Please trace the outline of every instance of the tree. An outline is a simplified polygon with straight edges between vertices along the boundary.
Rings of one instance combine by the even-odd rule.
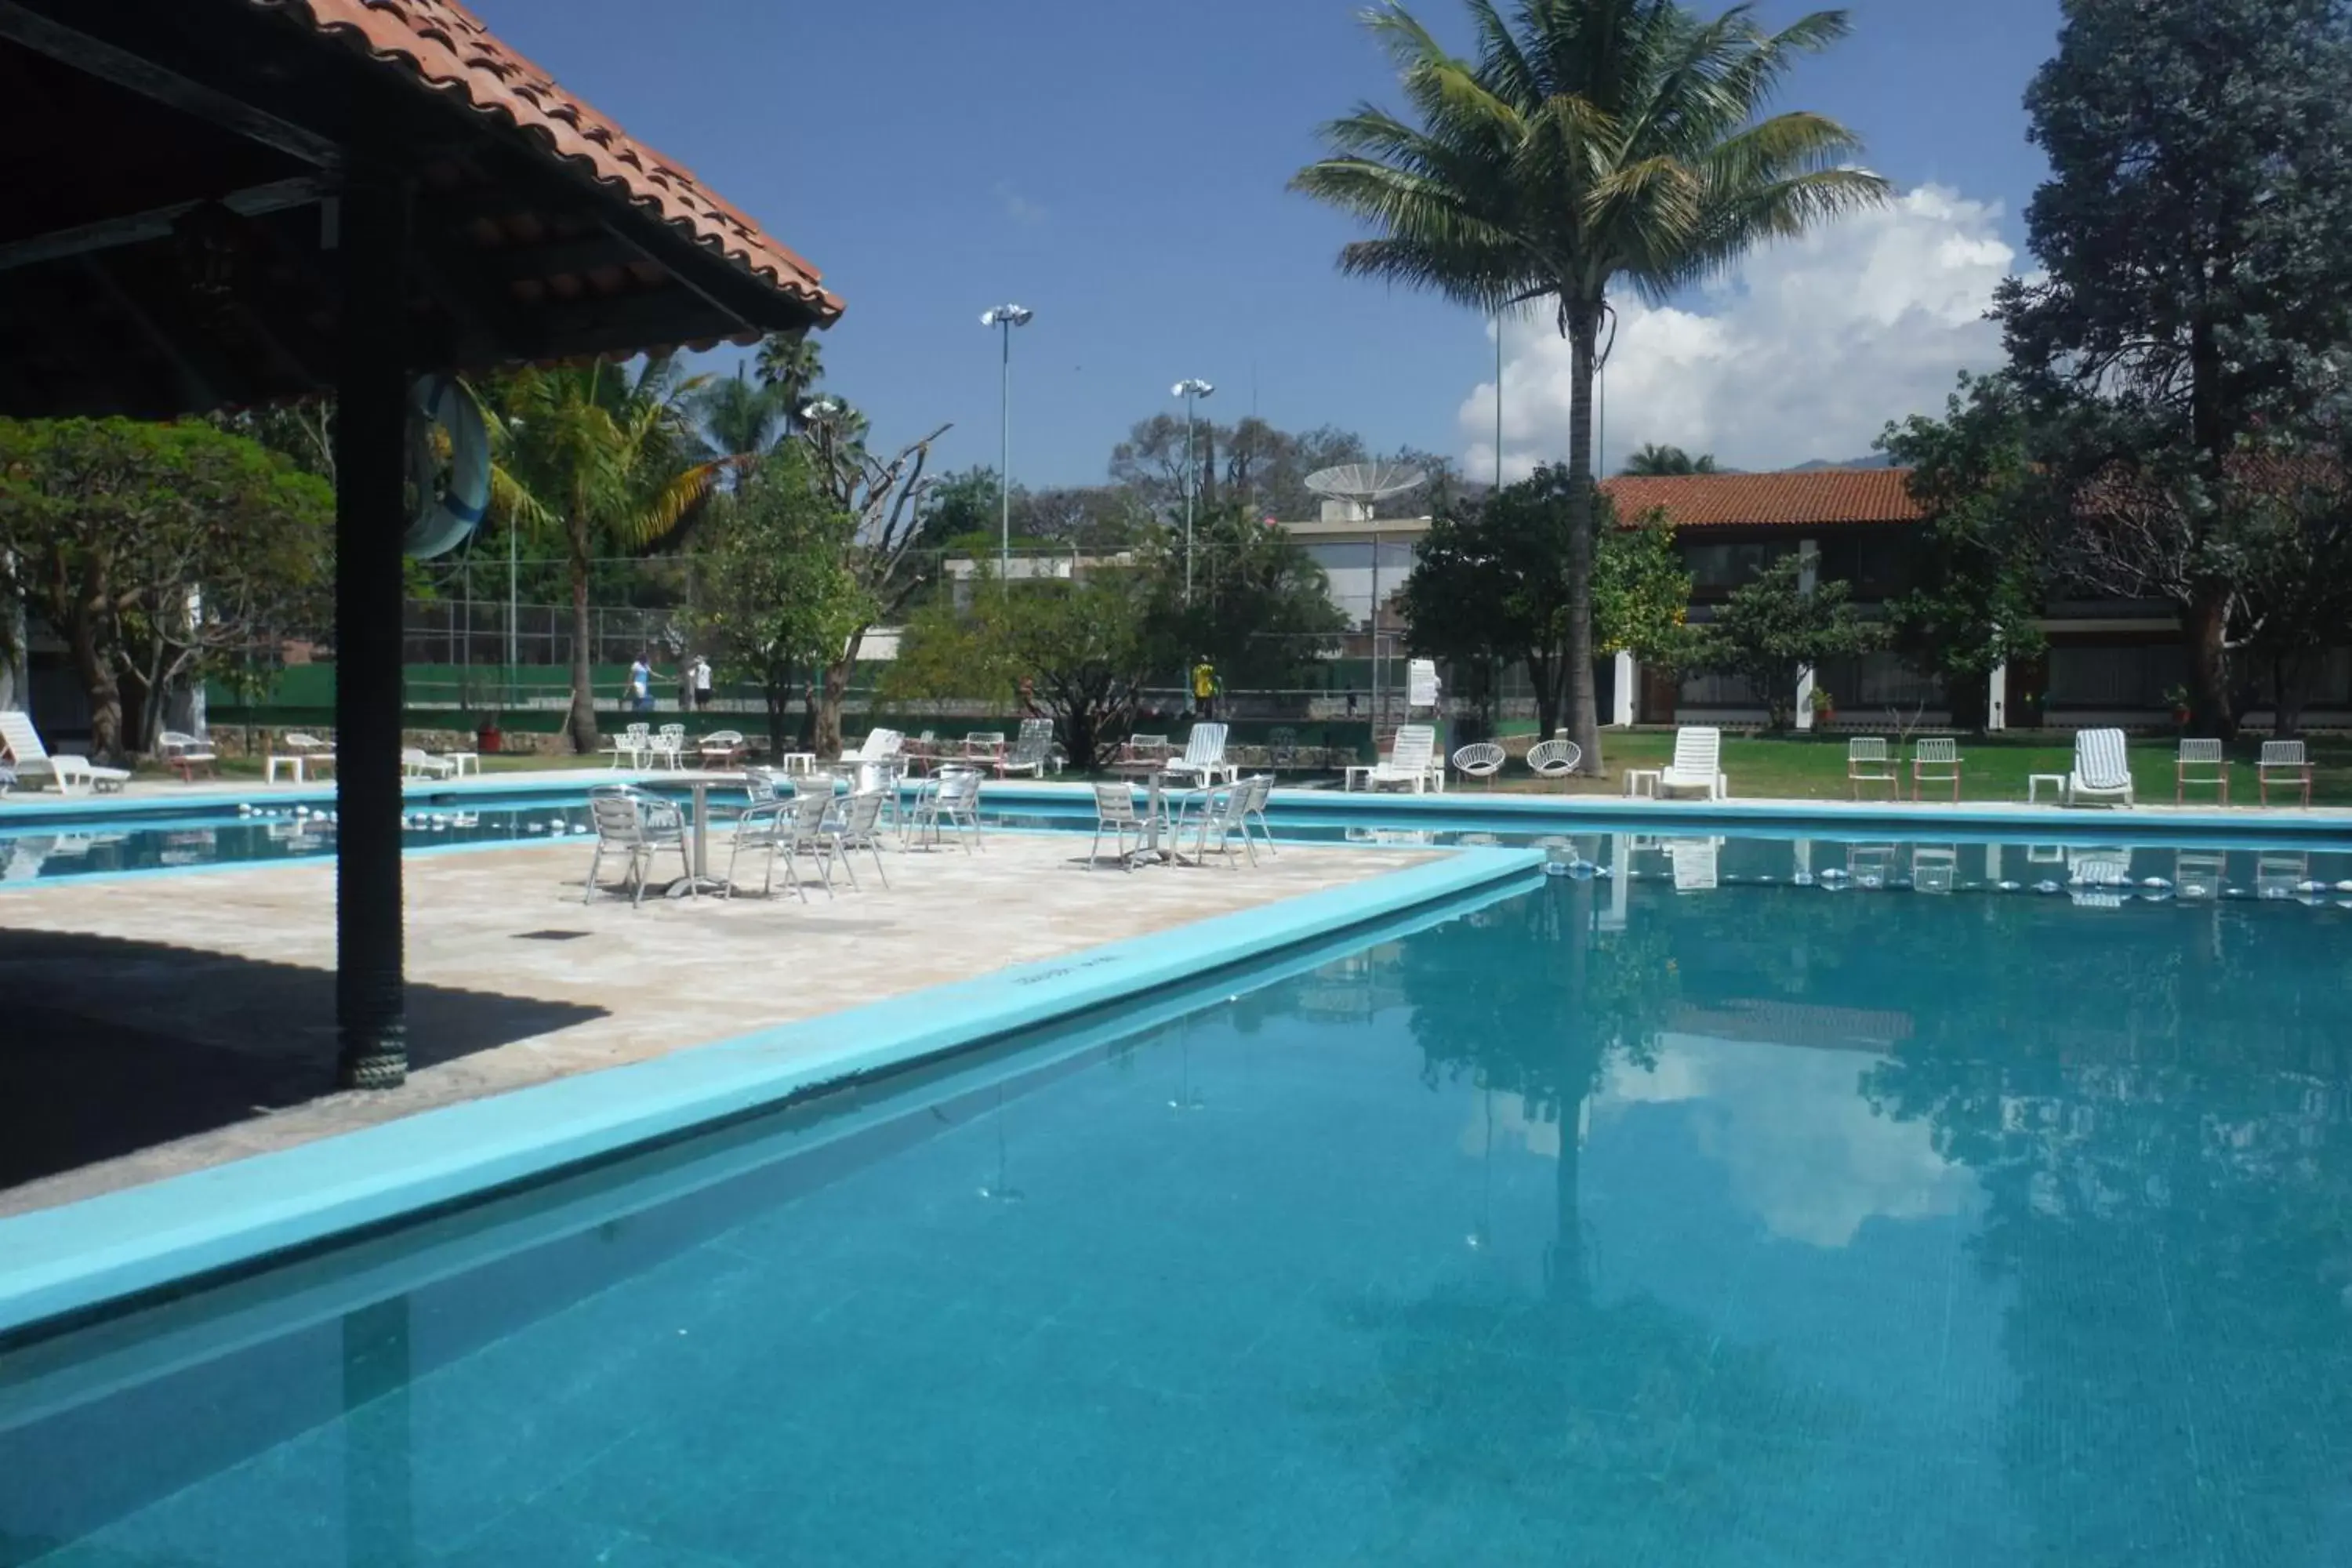
[[[1802,561],[1789,554],[1760,570],[1756,580],[1731,592],[1690,657],[1693,666],[1743,676],[1756,699],[1767,708],[1773,728],[1785,728],[1793,710],[1796,686],[1802,671],[1831,659],[1866,652],[1878,643],[1877,628],[1864,621],[1850,603],[1851,584],[1843,581],[1821,581],[1809,589],[1801,584]]]
[[[1592,390],[1616,286],[1655,299],[1727,267],[1761,240],[1800,235],[1830,216],[1886,199],[1887,182],[1847,164],[1861,147],[1853,132],[1817,113],[1793,112],[1758,118],[1800,55],[1822,49],[1848,30],[1843,12],[1818,12],[1773,35],[1758,28],[1743,5],[1708,23],[1666,0],[1527,0],[1507,22],[1490,0],[1469,0],[1477,47],[1472,59],[1451,56],[1403,6],[1391,0],[1366,18],[1394,60],[1418,124],[1367,105],[1323,128],[1331,154],[1297,174],[1292,186],[1369,222],[1381,234],[1342,248],[1342,271],[1435,291],[1486,314],[1538,299],[1550,301],[1572,351],[1568,486],[1566,647],[1574,734],[1589,773],[1601,771],[1591,664]]]
[[[1715,474],[1718,471],[1716,460],[1710,453],[1694,458],[1678,446],[1645,445],[1633,453],[1622,471],[1626,476],[1662,477]]]
[[[1073,580],[1036,579],[1001,585],[984,572],[965,608],[940,599],[917,613],[907,625],[898,655],[885,679],[885,693],[893,700],[953,699],[991,692],[1006,700],[1025,700],[1052,720],[1065,752],[1079,768],[1093,768],[1130,726],[1139,693],[1152,667],[1149,624],[1150,584],[1141,572],[1113,567]]]
[[[91,709],[92,751],[110,761],[152,747],[166,690],[249,648],[272,628],[319,627],[328,620],[324,596],[331,575],[332,492],[325,482],[255,442],[200,421],[157,425],[113,418],[0,422],[0,625],[13,623],[12,606],[29,607],[63,638]]]
[[[1912,469],[1907,488],[1925,513],[1913,584],[1885,601],[1885,613],[1892,647],[1909,668],[1943,680],[1955,722],[1979,730],[1987,722],[1988,678],[1997,667],[2037,657],[2047,644],[2039,626],[2049,586],[2045,545],[2051,517],[2063,510],[2063,501],[2044,468],[2034,460],[2034,426],[2026,403],[2013,383],[2002,377],[1963,377],[1941,420],[1917,416],[1886,428],[1877,444],[1895,462]]]
[[[2247,663],[2242,690],[2267,686],[2276,733],[2298,733],[2301,716],[2328,652],[2340,645],[2352,620],[2352,451],[2345,448],[2341,431],[2330,429],[2321,438],[2242,456],[2233,467],[2233,478],[2249,499],[2247,569],[2239,585],[2244,616],[2238,644]]]
[[[1673,527],[1662,509],[1622,526],[1616,521],[1613,508],[1604,496],[1599,513],[1600,535],[1594,554],[1593,608],[1596,644],[1602,652],[1631,651],[1643,664],[1677,669],[1688,659],[1694,643],[1685,620],[1693,580],[1675,545]]]
[[[645,361],[635,375],[607,364],[518,372],[492,388],[489,397],[494,448],[493,506],[510,524],[557,531],[569,559],[572,608],[572,690],[566,729],[576,752],[593,752],[600,740],[593,705],[589,584],[592,561],[602,550],[639,551],[674,536],[714,489],[731,458],[695,460],[688,403],[704,383],[678,376],[672,360],[659,356]]]
[[[918,529],[918,544],[925,551],[946,549],[952,541],[971,538],[996,529],[1000,525],[1003,492],[1000,477],[992,467],[976,465],[970,468],[940,477],[927,494]]]
[[[1549,734],[1559,726],[1570,689],[1569,519],[1571,479],[1566,468],[1544,465],[1531,477],[1474,503],[1460,503],[1435,517],[1401,594],[1412,651],[1466,668],[1474,690],[1491,690],[1499,669],[1523,662],[1533,684],[1539,733]],[[1605,496],[1589,523],[1602,538],[1586,552],[1592,560],[1592,610],[1597,641],[1603,649],[1629,648],[1646,661],[1677,668],[1688,656],[1689,635],[1683,626],[1691,582],[1673,546],[1672,531],[1657,514],[1621,529]]]
[[[1296,538],[1285,530],[1268,525],[1236,503],[1225,503],[1195,520],[1193,592],[1186,603],[1182,541],[1171,531],[1161,531],[1143,553],[1143,568],[1151,586],[1150,639],[1157,667],[1164,671],[1186,668],[1196,657],[1208,656],[1227,685],[1275,689],[1293,683],[1348,626],[1348,616],[1330,598],[1328,578]]]
[[[2058,53],[2038,74],[2026,98],[2032,136],[2054,171],[2029,205],[2026,226],[2041,274],[2004,284],[1996,305],[2015,373],[2038,401],[2037,420],[2072,428],[2064,466],[2081,495],[2068,566],[2095,588],[2124,596],[2163,596],[2178,608],[2191,638],[2195,721],[2209,733],[2234,732],[2229,644],[2248,557],[2250,507],[2230,493],[2229,460],[2252,432],[2299,411],[2341,380],[2334,355],[2352,336],[2352,26],[2341,0],[2066,0]]]
[[[797,432],[804,423],[802,414],[824,376],[822,353],[816,341],[803,332],[776,332],[765,336],[753,354],[754,370],[759,383],[775,392],[788,427]]]
[[[751,456],[768,452],[795,426],[792,412],[781,389],[740,376],[717,378],[699,387],[688,403],[690,416],[698,426],[707,456],[717,458]]]
[[[857,618],[824,668],[816,698],[814,747],[822,756],[837,756],[842,745],[842,710],[865,635],[873,626],[901,620],[926,580],[924,559],[913,550],[920,536],[926,500],[937,481],[926,473],[931,445],[950,426],[944,426],[900,448],[889,460],[879,459],[833,421],[820,420],[802,434],[810,458],[809,480],[834,510],[851,520],[850,542],[842,561],[856,588]]]
[[[714,501],[701,530],[709,585],[698,616],[698,630],[715,644],[721,658],[738,662],[759,680],[765,699],[771,743],[781,747],[788,708],[796,686],[829,663],[870,614],[848,563],[855,524],[814,481],[806,446],[794,441],[750,467],[737,490]]]

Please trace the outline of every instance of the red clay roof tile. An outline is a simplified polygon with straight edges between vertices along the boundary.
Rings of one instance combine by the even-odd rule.
[[[1776,526],[1906,522],[1920,521],[1923,512],[1907,490],[1908,469],[1881,468],[1664,477],[1620,477],[1601,481],[1622,519],[1630,519],[1661,507],[1676,527]]]
[[[596,178],[810,306],[827,321],[840,315],[842,300],[824,289],[817,270],[675,163],[638,142],[497,37],[457,0],[247,0],[258,8],[278,10],[357,45],[373,59],[398,66],[429,89],[454,93],[477,112],[500,115],[545,142],[557,155],[586,165]]]

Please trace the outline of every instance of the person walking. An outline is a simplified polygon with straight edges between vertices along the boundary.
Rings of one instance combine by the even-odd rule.
[[[1203,652],[1192,671],[1192,690],[1197,720],[1213,720],[1216,699],[1221,689],[1215,669],[1208,656]]]
[[[653,707],[652,686],[655,677],[648,652],[641,652],[632,666],[629,674],[628,697],[631,710],[641,712],[652,711]]]

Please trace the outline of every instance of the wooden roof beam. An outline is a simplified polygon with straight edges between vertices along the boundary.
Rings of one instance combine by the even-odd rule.
[[[6,38],[66,65],[320,168],[338,171],[343,163],[342,148],[330,139],[103,40],[63,25],[16,0],[0,0],[0,38]]]
[[[0,244],[0,272],[48,261],[100,252],[170,237],[179,220],[205,203],[202,199],[179,202]],[[303,176],[232,192],[218,204],[243,216],[256,216],[316,204],[327,195],[324,183],[316,177]]]

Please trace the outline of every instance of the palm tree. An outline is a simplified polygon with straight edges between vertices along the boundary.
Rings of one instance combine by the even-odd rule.
[[[569,563],[572,605],[572,691],[567,726],[575,751],[593,752],[600,742],[593,701],[589,594],[591,565],[600,547],[639,552],[669,539],[713,490],[732,458],[699,460],[687,407],[705,385],[704,377],[680,378],[673,360],[658,355],[646,361],[633,378],[622,368],[604,364],[519,372],[495,391],[493,507],[511,526],[560,529]]]
[[[715,379],[700,388],[690,400],[689,413],[698,426],[706,451],[713,457],[754,458],[772,449],[793,426],[793,417],[782,389],[739,375]]]
[[[1621,284],[1653,300],[1730,266],[1752,246],[1888,197],[1882,178],[1845,164],[1861,151],[1857,136],[1833,121],[1805,111],[1758,117],[1800,55],[1821,50],[1848,31],[1844,12],[1818,12],[1773,35],[1759,29],[1745,5],[1706,22],[1670,0],[1519,0],[1507,22],[1494,0],[1465,0],[1477,41],[1471,58],[1451,56],[1402,5],[1390,0],[1366,20],[1391,55],[1417,123],[1368,104],[1322,128],[1329,155],[1296,174],[1292,187],[1364,219],[1381,234],[1342,247],[1342,271],[1438,292],[1485,313],[1549,300],[1572,348],[1568,506],[1572,725],[1587,773],[1601,769],[1591,657],[1592,384],[1612,322],[1610,292]]]
[[[1694,458],[1679,447],[1651,444],[1643,447],[1633,453],[1622,471],[1625,476],[1670,477],[1716,474],[1719,469],[1711,453]]]
[[[761,384],[778,391],[787,427],[796,431],[803,426],[801,413],[824,376],[822,355],[816,342],[803,334],[777,332],[764,338],[754,353],[754,373]]]

